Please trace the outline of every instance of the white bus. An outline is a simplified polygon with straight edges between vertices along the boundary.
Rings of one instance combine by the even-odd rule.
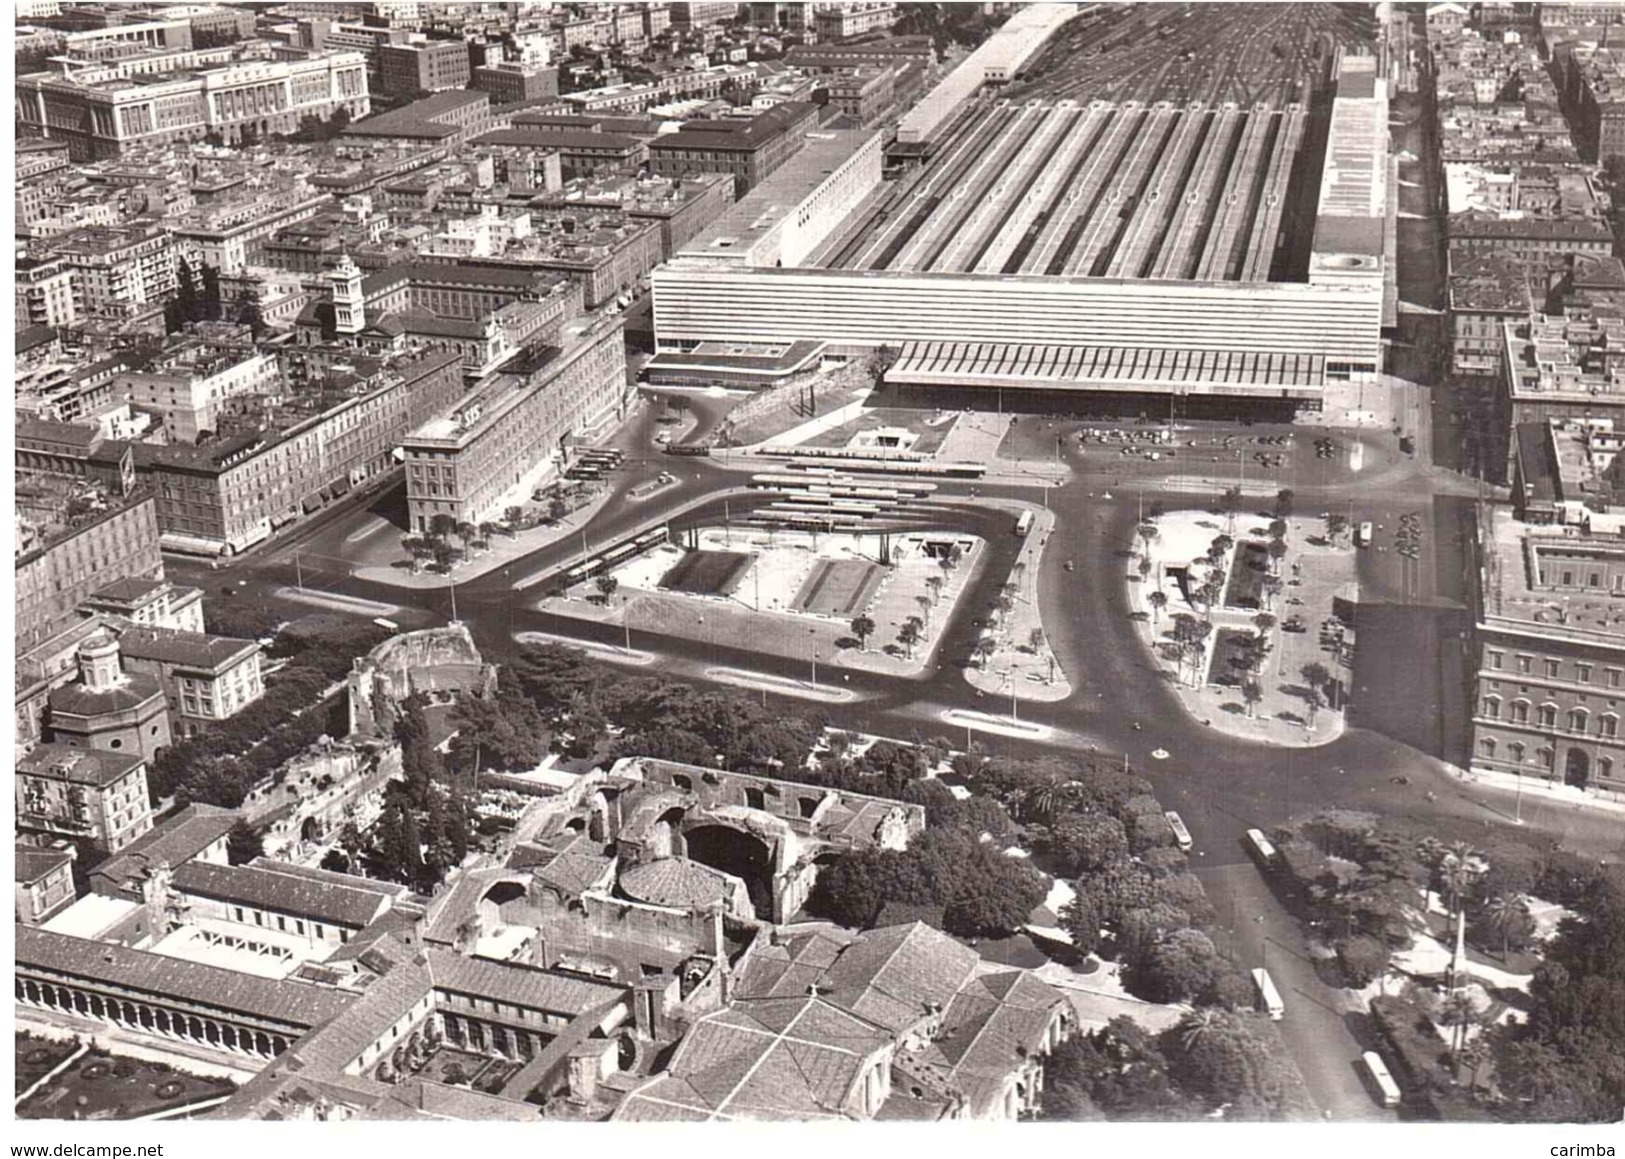
[[[1267,868],[1274,865],[1277,855],[1276,850],[1261,830],[1255,828],[1247,830],[1246,839],[1250,850],[1261,865]]]
[[[1255,968],[1251,972],[1258,994],[1258,1004],[1261,1010],[1266,1011],[1272,1020],[1281,1020],[1284,1015],[1284,1004],[1276,987],[1267,971],[1262,968]]]
[[[1025,511],[1019,517],[1015,524],[1014,533],[1019,536],[1025,536],[1029,534],[1034,522],[1033,512]]]
[[[1380,1055],[1373,1051],[1366,1051],[1362,1056],[1362,1062],[1382,1106],[1390,1108],[1400,1105],[1402,1095],[1400,1089],[1388,1070]]]
[[[1173,833],[1178,847],[1181,851],[1189,852],[1193,845],[1193,839],[1188,829],[1177,812],[1173,811],[1166,811],[1165,816]]]
[[[1369,546],[1372,540],[1373,526],[1370,521],[1359,523],[1356,533],[1356,546],[1363,548]]]

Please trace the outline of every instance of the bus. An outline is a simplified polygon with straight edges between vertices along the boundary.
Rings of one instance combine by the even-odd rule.
[[[1258,995],[1258,1005],[1261,1010],[1267,1013],[1272,1020],[1281,1020],[1284,1016],[1284,1004],[1276,987],[1267,970],[1262,968],[1255,968],[1251,972]]]
[[[1358,547],[1367,547],[1371,543],[1373,531],[1373,526],[1371,522],[1363,522],[1359,524],[1356,533],[1355,542]]]
[[[1026,511],[1021,514],[1016,522],[1014,529],[1014,534],[1018,536],[1025,536],[1029,534],[1032,528],[1034,521],[1033,512]]]
[[[1250,851],[1261,866],[1268,868],[1274,865],[1277,855],[1276,850],[1261,830],[1255,828],[1247,830],[1246,839]]]
[[[1364,1069],[1370,1080],[1379,1103],[1386,1108],[1396,1107],[1401,1103],[1402,1094],[1380,1055],[1374,1051],[1365,1051],[1361,1057]]]
[[[1173,811],[1166,811],[1165,816],[1175,838],[1177,846],[1181,851],[1189,852],[1193,845],[1193,839],[1188,829],[1177,812]]]

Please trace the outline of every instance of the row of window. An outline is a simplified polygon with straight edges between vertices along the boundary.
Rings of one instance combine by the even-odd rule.
[[[1534,706],[1528,700],[1520,698],[1511,702],[1507,707],[1506,719],[1515,724],[1531,724],[1531,709],[1533,709],[1534,723],[1541,728],[1556,729],[1560,706],[1549,702]],[[1568,710],[1566,721],[1568,732],[1585,733],[1589,726],[1590,710],[1578,707]],[[1616,738],[1619,734],[1619,716],[1611,712],[1602,714],[1598,720],[1598,735],[1607,738]],[[1482,717],[1497,720],[1502,719],[1502,699],[1492,695],[1484,698],[1481,709]]]
[[[250,915],[255,926],[269,928],[270,924],[265,920],[267,915],[257,910],[249,910],[242,906],[232,906],[233,919],[241,924],[247,924]],[[301,936],[307,934],[306,923],[303,919],[291,919],[283,914],[269,915],[274,917],[274,927],[283,932],[294,932]],[[325,927],[320,923],[311,922],[310,925],[313,936],[319,939],[325,938]],[[341,942],[349,942],[349,931],[340,929],[339,933]]]
[[[1523,764],[1528,760],[1528,749],[1523,743],[1514,741],[1506,744],[1504,760],[1510,763]],[[1535,753],[1535,763],[1544,770],[1554,769],[1555,753],[1550,747],[1539,747]],[[1595,764],[1597,776],[1601,779],[1612,778],[1614,762],[1609,756],[1597,756]],[[1482,756],[1488,759],[1495,759],[1500,749],[1498,741],[1492,737],[1484,737],[1479,743],[1479,749]]]
[[[1574,665],[1573,681],[1579,683],[1593,683],[1595,667],[1592,662],[1576,661]],[[1625,687],[1625,669],[1611,667],[1604,670],[1604,683],[1611,688]],[[1561,660],[1545,656],[1542,660],[1544,676],[1548,679],[1558,679],[1562,669]],[[1519,675],[1532,675],[1533,656],[1518,654],[1513,657],[1514,669]],[[1486,654],[1488,667],[1494,670],[1505,670],[1505,652],[1490,649]]]

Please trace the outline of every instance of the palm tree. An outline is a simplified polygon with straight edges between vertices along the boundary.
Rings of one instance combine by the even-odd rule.
[[[930,623],[932,608],[933,606],[931,598],[927,593],[916,597],[916,602],[922,610],[924,616],[924,620],[927,625]]]
[[[1458,842],[1450,847],[1440,859],[1436,871],[1441,891],[1445,898],[1448,910],[1453,918],[1457,915],[1473,882],[1487,867],[1478,852],[1466,843]]]
[[[1504,892],[1491,899],[1485,911],[1485,919],[1489,927],[1501,935],[1503,944],[1502,961],[1508,960],[1510,938],[1515,935],[1521,938],[1527,930],[1530,921],[1526,901],[1522,894],[1514,892]]]
[[[985,665],[992,654],[996,649],[996,645],[992,637],[983,637],[977,641],[973,647],[973,653],[980,665]]]
[[[851,622],[851,629],[853,633],[859,640],[861,650],[866,651],[867,639],[871,637],[876,627],[875,621],[867,615],[859,615]]]
[[[1193,1051],[1220,1023],[1218,1011],[1210,1006],[1186,1014],[1180,1021],[1178,1025],[1180,1044],[1187,1053]]]
[[[898,639],[904,646],[908,657],[912,658],[914,645],[921,639],[921,623],[918,617],[911,616],[904,623],[899,632]]]
[[[1263,697],[1261,687],[1256,679],[1248,679],[1242,685],[1242,695],[1247,707],[1248,716],[1253,718],[1256,714],[1256,707]]]
[[[940,576],[930,576],[925,580],[925,584],[934,603],[940,599],[944,583],[944,579]]]
[[[1260,612],[1253,617],[1253,623],[1260,636],[1266,635],[1276,624],[1276,617],[1268,612]]]
[[[1282,539],[1275,539],[1270,542],[1267,550],[1274,571],[1279,572],[1281,561],[1287,553],[1287,547]]]
[[[1166,594],[1159,590],[1149,593],[1146,600],[1152,609],[1154,623],[1160,622],[1160,614],[1169,602]]]
[[[1269,575],[1263,578],[1261,587],[1268,606],[1273,606],[1274,599],[1282,589],[1282,580],[1277,575]]]
[[[1137,535],[1142,540],[1144,554],[1149,555],[1151,544],[1158,539],[1160,532],[1153,523],[1141,523],[1137,528]]]

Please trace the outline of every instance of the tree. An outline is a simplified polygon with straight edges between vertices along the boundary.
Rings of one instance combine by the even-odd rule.
[[[1199,1011],[1189,1014],[1157,1039],[1167,1063],[1169,1077],[1186,1093],[1215,1108],[1226,1107],[1226,1118],[1278,1118],[1299,1113],[1309,1105],[1300,1077],[1274,1047],[1273,1040],[1255,1030],[1255,1018],[1227,1011]]]
[[[854,636],[859,640],[861,649],[866,652],[868,639],[872,636],[876,629],[876,623],[872,618],[866,615],[861,614],[854,618],[850,625]]]
[[[245,865],[263,854],[263,835],[253,828],[245,818],[237,821],[228,833],[227,844],[227,858],[230,865]]]
[[[1500,937],[1502,948],[1501,956],[1504,964],[1507,960],[1511,945],[1525,943],[1534,928],[1524,896],[1513,893],[1502,893],[1492,898],[1485,909],[1484,916],[1485,925]]]
[[[436,538],[443,540],[455,534],[458,527],[458,522],[452,515],[445,513],[437,513],[430,520],[430,534]]]
[[[973,656],[980,667],[985,667],[997,647],[995,640],[989,636],[984,636],[976,640],[972,647]]]
[[[942,576],[930,576],[925,581],[925,585],[933,601],[936,602],[940,600],[944,584],[944,580]]]
[[[914,647],[921,639],[923,625],[918,617],[909,616],[899,630],[898,639],[905,649],[906,655],[912,660]]]
[[[1098,1031],[1074,1037],[1058,1047],[1046,1063],[1043,1102],[1045,1117],[1064,1118],[1066,1109],[1118,1121],[1156,1120],[1169,1121],[1193,1119],[1198,1111],[1169,1077],[1167,1060],[1156,1039],[1126,1015],[1119,1015]]]
[[[1116,818],[1102,813],[1069,812],[1058,819],[1052,828],[1051,840],[1055,856],[1064,870],[1071,875],[1087,874],[1112,861],[1126,857],[1129,849],[1128,835],[1123,823]]]
[[[1326,537],[1334,543],[1338,541],[1346,534],[1349,524],[1348,520],[1344,515],[1332,513],[1325,517]]]
[[[619,585],[619,580],[612,575],[604,574],[597,577],[596,586],[600,594],[603,603],[607,606]]]
[[[561,492],[556,491],[550,496],[548,508],[548,519],[555,523],[562,521],[568,514],[570,509],[566,500]]]
[[[1268,526],[1268,532],[1272,540],[1277,541],[1284,541],[1289,529],[1285,519],[1277,518],[1272,520]]]
[[[1283,489],[1277,493],[1274,510],[1276,518],[1284,520],[1290,518],[1293,510],[1294,498],[1294,492],[1289,489]]]
[[[1156,525],[1149,522],[1139,524],[1135,532],[1142,542],[1143,548],[1143,554],[1149,556],[1152,543],[1158,539],[1160,532]]]
[[[222,303],[219,270],[214,266],[204,263],[201,268],[201,295],[198,307],[199,320],[219,320],[222,312]]]
[[[1062,907],[1059,916],[1062,928],[1068,933],[1077,952],[1083,955],[1093,954],[1099,944],[1102,923],[1098,912],[1089,897],[1078,895]]]
[[[1267,612],[1259,612],[1253,618],[1253,623],[1260,637],[1267,635],[1275,626],[1277,621],[1275,616]]]
[[[1384,943],[1367,935],[1356,935],[1337,940],[1335,948],[1339,965],[1348,984],[1356,988],[1366,986],[1382,974],[1389,962],[1390,951]]]
[[[1223,962],[1208,935],[1196,929],[1186,928],[1173,931],[1152,945],[1142,958],[1125,963],[1124,984],[1130,992],[1149,1001],[1162,1003],[1191,1001],[1209,989]]]
[[[1275,572],[1279,574],[1280,564],[1288,550],[1283,540],[1279,539],[1272,539],[1267,549],[1272,568]]]
[[[1154,623],[1160,623],[1160,616],[1168,601],[1166,594],[1160,590],[1156,590],[1147,595],[1147,601],[1152,610]]]
[[[1273,606],[1274,600],[1282,590],[1283,585],[1280,577],[1272,574],[1264,577],[1261,584],[1261,589],[1265,598],[1266,606]]]
[[[1044,631],[1041,627],[1035,627],[1029,632],[1028,645],[1032,652],[1037,653],[1041,652],[1044,648],[1046,643],[1046,639]]]
[[[431,550],[437,569],[443,572],[449,572],[454,563],[461,557],[461,551],[441,539],[432,541]]]
[[[1242,683],[1242,694],[1247,710],[1248,717],[1256,717],[1256,708],[1263,698],[1263,693],[1259,683],[1256,679],[1249,678]]]
[[[1324,689],[1332,680],[1331,674],[1324,664],[1316,661],[1301,666],[1300,673],[1306,685],[1306,693],[1304,697],[1309,709],[1309,722],[1312,724],[1323,702]]]

